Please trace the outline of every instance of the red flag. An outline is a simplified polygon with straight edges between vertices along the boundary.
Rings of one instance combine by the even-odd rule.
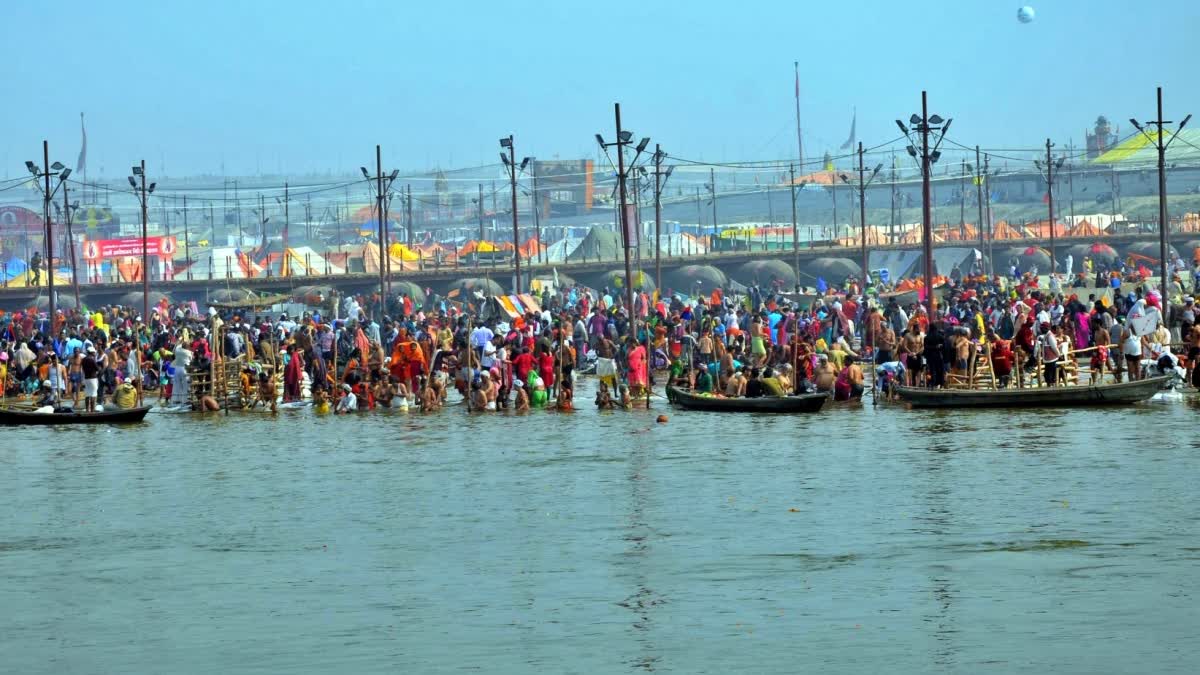
[[[1051,193],[1048,192],[1044,193],[1042,201],[1047,204],[1049,203],[1050,198],[1050,194]]]

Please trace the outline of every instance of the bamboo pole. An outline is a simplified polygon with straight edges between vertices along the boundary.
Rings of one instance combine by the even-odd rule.
[[[466,397],[465,395],[467,413],[471,412],[471,388],[473,381],[473,347],[471,339],[472,325],[472,317],[468,309],[467,318],[467,324],[465,333],[467,360],[467,375],[465,383]]]

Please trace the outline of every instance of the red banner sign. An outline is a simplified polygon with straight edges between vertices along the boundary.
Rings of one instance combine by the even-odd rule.
[[[94,240],[84,240],[82,248],[84,260],[92,262],[110,258],[125,257],[140,257],[143,253],[143,238],[129,238]],[[146,238],[146,252],[150,256],[171,259],[178,248],[175,236],[161,236]]]

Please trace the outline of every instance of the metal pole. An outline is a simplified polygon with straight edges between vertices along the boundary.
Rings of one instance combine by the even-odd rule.
[[[798,68],[798,61],[794,62],[795,74],[795,106],[797,133],[798,153],[798,161],[802,168],[804,163],[800,110],[800,98]]]
[[[531,198],[537,248],[537,259],[539,263],[544,262],[543,257],[540,222],[540,203],[537,185],[536,160],[530,160],[530,169],[532,188],[532,193]]]
[[[865,296],[868,283],[870,279],[867,243],[867,225],[865,215],[865,177],[864,154],[862,142],[858,142],[859,176],[860,220],[862,244],[861,242],[862,270],[863,275],[862,284],[862,291]]]
[[[960,197],[960,238],[965,238],[965,178],[967,174],[965,158],[961,158]]]
[[[712,192],[713,233],[715,238],[717,234],[718,223],[717,210],[717,193],[715,181],[715,170],[710,167],[710,177]]]
[[[519,295],[521,291],[521,278],[519,228],[517,205],[517,186],[516,182],[517,166],[515,162],[515,146],[512,133],[508,138],[509,142],[509,161],[513,227],[514,259],[515,280],[514,285],[515,293]]]
[[[830,239],[832,241],[836,240],[838,224],[837,213],[837,197],[836,193],[837,187],[836,171],[830,175],[830,190],[832,201],[833,212]]]
[[[141,193],[142,237],[142,258],[143,266],[142,270],[143,284],[143,326],[150,326],[149,303],[149,278],[150,270],[148,262],[148,213],[146,179],[145,160],[141,159],[141,183],[140,187]]]
[[[990,202],[990,156],[985,153],[984,158],[983,185],[984,199],[986,204],[985,213],[987,232],[986,241],[989,270],[989,275],[994,276],[994,239],[993,220]]]
[[[54,336],[55,308],[53,249],[52,228],[50,216],[51,193],[50,182],[50,168],[48,148],[48,140],[43,140],[44,158],[44,179],[45,183],[43,205],[44,209],[45,243],[46,254],[48,308],[49,330],[52,342]]]
[[[627,197],[624,158],[624,147],[625,141],[622,140],[622,132],[619,102],[614,104],[618,164],[619,210],[619,221],[622,235],[626,284],[626,310],[629,316],[630,324],[630,335],[636,337],[636,318],[634,314],[633,299],[633,282],[630,255],[630,224],[627,219],[626,208]]]
[[[188,226],[187,195],[183,195],[183,223],[185,239],[185,256],[188,267],[188,277],[191,278],[190,238]]]
[[[1046,168],[1047,196],[1049,223],[1050,235],[1049,233],[1050,251],[1050,273],[1054,274],[1056,270],[1054,213],[1053,190],[1053,163],[1051,159],[1051,152],[1052,144],[1049,138],[1046,141]]]
[[[789,169],[790,173],[790,193],[791,199],[792,231],[793,267],[796,279],[796,284],[798,287],[800,278],[799,261],[799,253],[798,230],[797,211],[795,181],[795,164],[791,164]]]
[[[923,275],[926,294],[926,302],[930,323],[935,320],[936,303],[933,285],[932,232],[931,182],[931,170],[932,166],[929,150],[929,118],[927,110],[927,92],[922,91],[921,137],[922,147],[921,161],[922,168],[922,249],[924,258]]]
[[[288,184],[285,180],[285,191],[284,202],[285,218],[282,236],[282,243],[283,253],[286,259],[288,249],[289,237],[289,220],[290,216],[289,209],[289,191]]]
[[[63,206],[66,218],[67,238],[71,263],[73,292],[77,311],[81,309],[77,268],[77,260],[72,226],[73,222],[71,208],[69,204],[68,193],[68,187],[65,182],[61,185],[63,192]]]
[[[479,241],[481,244],[484,239],[484,228],[483,205],[483,197],[482,184],[479,184],[478,210],[479,224]],[[479,246],[477,245],[475,253],[475,267],[479,267]]]
[[[976,157],[974,177],[977,190],[978,219],[977,223],[981,256],[984,252],[985,246],[984,212],[983,191],[983,181],[980,174],[983,168],[980,162],[980,149],[978,144],[975,149],[975,153]]]
[[[662,222],[661,201],[661,172],[662,154],[660,145],[656,143],[655,156],[655,166],[655,256],[656,288],[661,292],[662,287],[661,268],[661,226]]]
[[[1070,209],[1070,213],[1072,226],[1076,225],[1075,214],[1075,208],[1073,186],[1073,178],[1074,170],[1073,161],[1067,164],[1069,189]],[[1073,144],[1069,142],[1068,153],[1073,159]]]
[[[407,184],[406,189],[406,206],[407,224],[408,244],[411,248],[414,244],[414,227],[412,215],[412,203],[411,184]]]
[[[384,249],[383,255],[386,286],[385,297],[390,296],[391,261],[390,250],[390,222],[391,180],[389,176],[382,201],[382,216],[383,238],[381,245]]]
[[[380,314],[378,318],[382,324],[382,318],[386,312],[385,248],[383,218],[383,181],[381,157],[381,147],[377,143],[376,150],[377,167],[376,186],[376,193],[377,207],[376,214],[378,222],[378,235],[380,252],[378,262],[379,270]]]
[[[1160,245],[1160,260],[1162,301],[1165,308],[1170,301],[1168,295],[1168,280],[1167,247],[1168,218],[1166,184],[1164,128],[1162,92],[1162,87],[1157,87],[1158,167],[1159,213]]]

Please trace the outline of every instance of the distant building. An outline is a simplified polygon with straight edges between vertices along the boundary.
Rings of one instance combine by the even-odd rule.
[[[1088,159],[1095,159],[1113,147],[1118,140],[1116,134],[1112,132],[1109,122],[1105,116],[1101,115],[1097,118],[1093,131],[1085,131],[1086,139],[1086,150]]]
[[[592,160],[534,160],[531,173],[536,177],[536,201],[540,216],[562,217],[580,215],[590,212],[595,202],[595,168]]]

